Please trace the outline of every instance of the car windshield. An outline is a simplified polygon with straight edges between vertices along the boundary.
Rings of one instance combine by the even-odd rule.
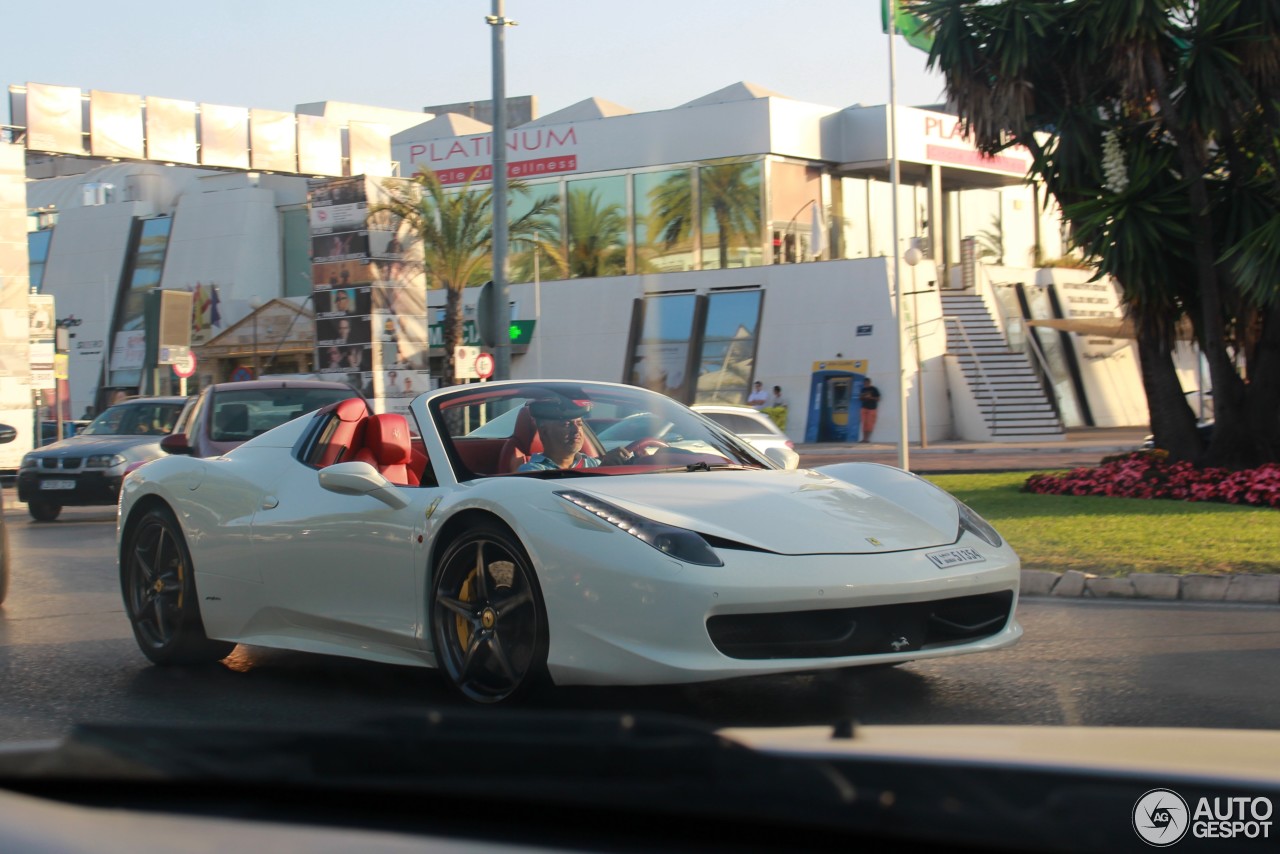
[[[580,383],[529,382],[477,389],[469,388],[432,399],[430,409],[460,480],[498,475],[522,474],[537,475],[562,466],[547,463],[553,452],[542,442],[549,425],[534,416],[541,406],[559,417],[550,421],[563,429],[572,421],[582,443],[570,436],[567,468],[599,475],[633,475],[686,467],[772,467],[730,433],[668,397],[636,387]]]
[[[81,431],[81,435],[165,435],[171,433],[184,405],[181,401],[137,401],[114,405],[105,410]]]
[[[210,440],[222,442],[245,441],[283,424],[297,417],[325,406],[355,396],[351,389],[274,387],[270,388],[219,391],[214,398]]]

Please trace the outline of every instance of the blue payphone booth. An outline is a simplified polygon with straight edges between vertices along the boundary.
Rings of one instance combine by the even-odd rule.
[[[812,373],[805,441],[809,443],[818,442],[857,442],[860,438],[860,394],[866,379],[864,374],[846,370],[830,369],[819,369]]]

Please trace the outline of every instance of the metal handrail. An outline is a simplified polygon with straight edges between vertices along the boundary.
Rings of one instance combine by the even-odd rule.
[[[954,322],[959,330],[960,335],[969,354],[973,359],[981,380],[991,394],[992,402],[992,409],[989,421],[989,427],[994,437],[998,432],[998,415],[1000,404],[998,392],[992,382],[987,377],[981,361],[967,333],[963,318],[957,316],[943,315],[943,323]]]
[[[1053,375],[1041,350],[1042,346],[1034,334],[1027,334],[1025,338],[1026,344],[1023,349],[1031,351],[1042,369],[1041,378],[1041,387],[1060,422],[1062,419],[1056,394],[1052,387]]]

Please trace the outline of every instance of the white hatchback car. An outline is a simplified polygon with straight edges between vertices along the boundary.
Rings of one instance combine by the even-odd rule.
[[[769,416],[762,412],[747,406],[719,404],[695,404],[690,408],[714,421],[726,429],[734,433],[763,454],[770,448],[784,448],[794,452],[794,444],[775,424]]]

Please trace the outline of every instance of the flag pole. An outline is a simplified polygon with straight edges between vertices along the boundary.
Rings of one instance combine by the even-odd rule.
[[[889,131],[891,162],[893,283],[895,298],[896,365],[898,376],[898,410],[900,422],[897,444],[899,468],[909,472],[909,461],[906,380],[906,361],[903,348],[905,339],[903,327],[904,316],[904,298],[900,275],[901,259],[899,229],[899,194],[900,174],[898,153],[896,111],[897,104],[896,83],[896,54],[895,45],[897,0],[886,0],[889,4],[888,26],[890,77]]]

